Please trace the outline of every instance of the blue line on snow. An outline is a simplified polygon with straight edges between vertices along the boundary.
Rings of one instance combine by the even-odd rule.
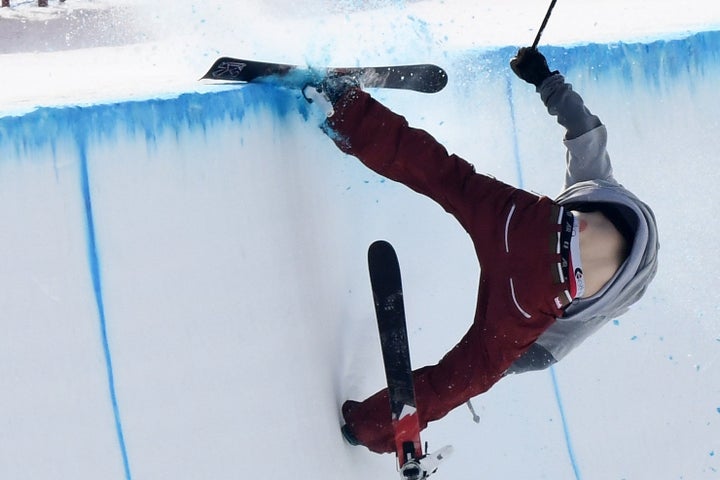
[[[506,75],[506,93],[508,100],[510,117],[512,128],[512,133],[513,153],[516,170],[516,174],[518,179],[518,187],[523,188],[524,183],[522,171],[522,165],[520,156],[515,113],[513,100],[512,81],[510,75]]]
[[[551,365],[550,370],[556,402],[560,413],[564,436],[569,457],[574,473],[576,480],[580,480],[580,475],[579,468],[570,437],[569,430],[560,392],[560,390],[555,373],[555,369]],[[507,74],[506,93],[508,101],[512,132],[512,137],[514,161],[518,179],[518,187],[523,188],[524,184],[522,172],[522,163],[519,149],[516,120],[513,100],[512,81],[512,77]]]
[[[131,480],[131,475],[120,416],[116,393],[112,362],[109,346],[102,290],[102,286],[95,232],[91,197],[89,185],[89,179],[86,150],[82,142],[78,142],[81,172],[81,186],[86,218],[87,231],[88,257],[97,309],[99,317],[102,342],[106,367],[109,391],[114,415],[116,433],[120,447],[124,471],[126,480]]]
[[[571,463],[576,480],[580,480],[581,478],[579,468],[571,440],[567,421],[557,378],[555,367],[551,366],[549,370],[551,377],[555,396],[561,418],[564,436],[570,461]]]

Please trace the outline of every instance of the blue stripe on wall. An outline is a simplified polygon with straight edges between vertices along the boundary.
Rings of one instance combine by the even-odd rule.
[[[695,33],[679,39],[659,40],[647,43],[630,43],[590,44],[570,46],[539,46],[552,68],[567,73],[573,70],[584,69],[591,78],[609,77],[622,79],[628,84],[640,84],[644,87],[659,87],[661,83],[680,78],[688,74],[701,76],[711,66],[716,67],[720,62],[720,31],[708,31]],[[454,71],[455,76],[449,80],[459,84],[466,82],[477,81],[478,77],[493,76],[508,69],[509,60],[513,57],[519,46],[508,46],[500,48],[473,50],[458,58],[458,62],[467,65]]]
[[[184,93],[175,98],[146,100],[84,107],[42,108],[19,117],[0,117],[0,147],[11,146],[18,150],[42,146],[65,134],[75,135],[81,129],[88,138],[102,137],[122,127],[131,128],[151,139],[165,130],[178,131],[183,128],[207,128],[224,117],[240,121],[249,108],[271,108],[280,119],[291,112],[304,109],[303,102],[298,102],[295,95],[266,84],[256,84],[237,89],[220,91],[213,93]],[[587,69],[588,75],[620,77],[629,83],[651,86],[689,74],[703,74],[708,68],[720,66],[720,31],[699,32],[682,39],[660,40],[650,43],[591,44],[566,47],[542,46],[542,50],[553,67],[565,72],[580,68]],[[461,84],[465,81],[476,82],[486,76],[494,76],[508,70],[508,63],[518,48],[512,46],[488,50],[474,50],[454,58],[458,64],[467,63],[468,68],[454,68],[451,82]]]
[[[79,149],[81,184],[81,189],[85,214],[88,260],[96,305],[98,313],[100,330],[110,398],[112,405],[116,433],[118,441],[126,480],[131,480],[131,471],[124,436],[116,392],[112,359],[108,338],[102,284],[101,271],[96,239],[88,169],[87,154],[84,142],[79,142]]]
[[[160,135],[169,131],[177,135],[184,129],[208,129],[215,123],[229,118],[239,122],[250,108],[272,109],[276,118],[282,118],[292,111],[303,113],[304,101],[299,102],[295,95],[268,85],[251,85],[241,89],[225,90],[212,94],[189,93],[170,99],[152,99],[143,101],[81,107],[44,107],[20,117],[0,117],[0,147],[12,149],[17,157],[32,159],[34,150],[49,146],[55,152],[57,139],[72,138],[77,147],[81,195],[84,214],[87,257],[98,320],[109,394],[114,420],[114,424],[125,480],[131,480],[132,475],[118,399],[105,308],[101,264],[97,240],[89,171],[88,143],[112,141],[122,129],[145,138],[152,145]]]
[[[556,402],[560,414],[566,446],[569,458],[576,480],[580,480],[581,476],[578,462],[574,450],[573,443],[570,436],[569,427],[563,402],[555,367],[551,366],[549,369],[551,377]]]

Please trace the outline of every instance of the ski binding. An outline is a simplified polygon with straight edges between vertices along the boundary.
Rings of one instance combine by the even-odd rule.
[[[430,454],[427,454],[418,459],[411,459],[405,462],[399,470],[400,472],[401,480],[424,480],[437,471],[439,464],[452,453],[452,446],[448,445]]]

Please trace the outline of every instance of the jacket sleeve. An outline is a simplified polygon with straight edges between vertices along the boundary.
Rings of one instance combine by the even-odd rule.
[[[476,174],[474,166],[456,155],[452,155],[426,131],[410,127],[404,117],[393,112],[359,89],[350,89],[334,105],[335,113],[327,120],[328,134],[342,151],[356,157],[365,165],[382,176],[404,184],[415,191],[431,198],[457,218],[464,228],[468,229],[469,213],[467,198],[468,188]]]
[[[558,123],[567,129],[564,141],[567,150],[565,188],[580,182],[591,180],[601,180],[617,183],[613,176],[612,166],[606,149],[607,141],[607,132],[605,127],[597,116],[593,115],[584,104],[582,99],[565,80],[561,74],[555,74],[545,80],[537,90],[551,115],[556,116]]]

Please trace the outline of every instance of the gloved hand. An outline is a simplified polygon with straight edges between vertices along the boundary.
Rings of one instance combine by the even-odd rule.
[[[331,117],[334,113],[334,108],[331,101],[321,87],[311,84],[307,84],[302,88],[302,93],[307,102],[316,105],[323,113],[327,117]]]
[[[539,87],[543,81],[554,74],[560,73],[557,70],[552,72],[549,69],[546,58],[536,49],[531,47],[522,47],[518,52],[514,58],[510,62],[510,67],[517,76],[527,82]]]
[[[310,103],[316,103],[323,110],[327,117],[334,115],[334,105],[349,89],[359,88],[359,83],[351,77],[343,76],[336,76],[334,77],[328,77],[318,84],[308,84],[303,87],[302,92],[306,100]]]

